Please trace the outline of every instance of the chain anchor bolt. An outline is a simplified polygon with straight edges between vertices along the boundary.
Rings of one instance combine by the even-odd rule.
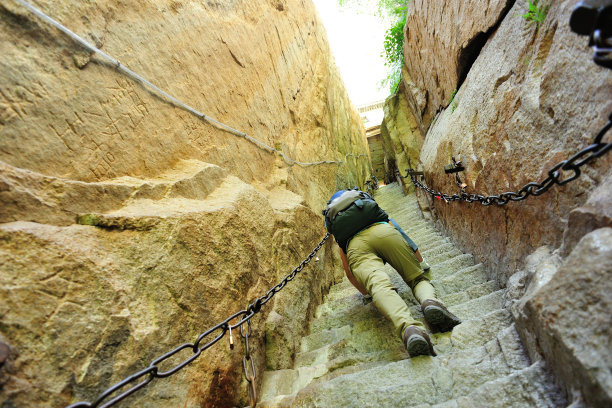
[[[458,173],[458,172],[462,171],[466,170],[465,169],[462,164],[462,161],[456,161],[454,156],[453,158],[452,156],[452,163],[443,167],[446,174]]]

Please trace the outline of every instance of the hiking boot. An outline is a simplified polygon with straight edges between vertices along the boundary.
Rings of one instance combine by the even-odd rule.
[[[457,325],[461,323],[461,320],[447,309],[443,304],[436,300],[430,299],[426,299],[421,305],[425,319],[433,331],[438,332],[445,332],[450,331]]]
[[[402,338],[407,351],[411,358],[421,355],[427,355],[436,356],[436,355],[428,335],[425,331],[416,326],[409,326],[404,331]]]

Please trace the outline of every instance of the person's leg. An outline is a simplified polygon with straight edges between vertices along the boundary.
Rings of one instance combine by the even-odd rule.
[[[443,332],[448,331],[461,322],[454,314],[450,313],[442,303],[437,299],[433,285],[429,281],[429,272],[424,273],[412,249],[406,242],[401,235],[393,226],[386,224],[380,224],[380,228],[373,228],[373,240],[375,253],[390,263],[399,273],[412,290],[415,297],[421,306],[426,320],[433,330]]]
[[[422,323],[413,318],[407,306],[403,300],[394,289],[392,283],[384,269],[384,264],[381,258],[376,255],[372,250],[370,243],[371,239],[369,229],[363,231],[351,240],[347,252],[350,267],[353,274],[357,280],[368,292],[373,297],[373,302],[379,311],[389,319],[393,324],[397,335],[401,337],[407,327],[414,326],[423,327]]]
[[[437,300],[435,289],[430,282],[429,278],[428,273],[424,273],[413,280],[407,283],[410,286],[417,301],[421,304],[426,300],[429,299]]]
[[[411,281],[409,284],[413,291],[415,297],[421,306],[425,319],[433,331],[444,332],[452,330],[453,327],[461,323],[460,319],[449,311],[436,296],[434,287],[429,281],[428,272]]]
[[[372,244],[375,253],[390,264],[400,275],[407,284],[423,274],[422,270],[414,252],[398,231],[391,224],[379,224],[371,228]]]

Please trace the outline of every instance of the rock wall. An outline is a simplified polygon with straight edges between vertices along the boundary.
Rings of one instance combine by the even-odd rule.
[[[370,171],[367,143],[359,116],[351,104],[331,58],[324,30],[310,1],[282,0],[181,2],[177,1],[96,1],[58,4],[43,0],[32,2],[40,9],[166,91],[199,110],[303,162],[337,159],[346,163],[296,166],[242,138],[224,131],[171,104],[128,78],[11,0],[0,4],[0,183],[0,341],[11,348],[0,369],[0,405],[54,407],[95,398],[103,389],[146,367],[151,360],[184,343],[193,342],[199,334],[263,294],[298,264],[324,235],[320,211],[335,188],[363,184]],[[129,398],[133,406],[243,406],[248,403],[239,335],[233,332],[236,349],[230,351],[227,336],[182,371],[167,379],[158,379]],[[338,264],[328,243],[307,268],[253,318],[251,345],[257,372],[263,372],[267,353],[291,360],[295,344],[278,342],[266,329],[281,317],[283,338],[300,338],[314,309],[335,278]],[[193,353],[187,349],[159,365],[166,371]]]
[[[402,73],[402,79],[406,86],[407,100],[424,135],[434,117],[443,107],[448,105],[453,91],[460,86],[487,39],[514,2],[510,0],[472,0],[468,2],[415,0],[409,4],[405,28],[405,41],[404,52],[405,68]]]
[[[443,167],[451,162],[451,156],[462,157],[466,170],[461,175],[468,193],[495,194],[506,191],[517,191],[528,182],[544,180],[552,166],[590,144],[594,136],[607,121],[608,114],[612,109],[612,78],[609,71],[593,64],[587,39],[570,32],[568,22],[574,2],[566,1],[551,5],[546,20],[538,32],[521,17],[526,5],[518,1],[495,33],[486,44],[456,96],[456,110],[447,109],[438,116],[429,131],[420,156],[428,185],[437,190],[454,193],[458,191],[454,177],[444,174]],[[498,280],[503,285],[511,273],[522,264],[526,255],[542,245],[561,247],[570,212],[584,204],[597,185],[603,182],[612,161],[612,157],[604,157],[583,168],[582,178],[563,186],[554,186],[544,195],[501,207],[461,203],[452,205],[437,201],[434,206],[446,228],[452,229],[462,245],[473,247],[477,255],[498,271]]]
[[[492,29],[479,28],[481,18],[453,13],[455,19],[443,19],[450,24],[436,24],[428,19],[455,10],[484,12],[479,1],[461,2],[411,2],[406,29],[406,89],[414,91],[406,95],[408,111],[402,115],[419,118],[427,132],[419,159],[428,187],[451,194],[458,192],[454,176],[444,174],[443,167],[451,162],[451,157],[461,158],[466,169],[460,175],[467,192],[489,195],[518,190],[528,182],[545,180],[551,167],[589,145],[612,111],[612,76],[609,71],[594,64],[587,38],[571,33],[568,23],[575,1],[551,2],[545,21],[538,29],[521,17],[527,10],[527,2],[517,1],[507,13],[502,13],[503,18],[499,25],[485,24]],[[612,401],[603,383],[610,383],[612,368],[603,354],[610,334],[595,330],[577,340],[566,328],[578,323],[565,308],[593,311],[595,320],[610,320],[610,295],[590,285],[577,283],[563,292],[556,291],[555,279],[572,280],[572,259],[579,251],[577,244],[583,240],[587,252],[595,245],[586,235],[599,228],[612,226],[610,211],[612,207],[610,183],[612,158],[609,154],[583,167],[581,178],[564,186],[554,186],[545,194],[502,206],[444,202],[422,194],[423,206],[460,245],[487,265],[501,286],[509,286],[509,304],[516,302],[515,317],[522,319],[519,330],[534,359],[543,355],[549,362],[571,398],[585,398],[588,405],[601,406],[601,401]],[[488,36],[463,82],[452,75],[462,67],[444,45],[448,42],[448,32],[463,33],[460,38],[472,38],[488,31]],[[459,88],[451,106],[435,114],[454,87]],[[576,350],[567,357],[566,366],[554,361],[561,350]],[[416,54],[412,47],[414,38],[433,38],[433,43],[418,42],[423,49]],[[519,300],[528,288],[534,292],[541,286],[543,291],[530,300]],[[573,366],[580,375],[573,376],[567,368]],[[424,58],[425,51],[441,55]],[[602,362],[596,367],[592,366],[591,358]],[[416,73],[427,79],[418,83]],[[550,255],[527,258],[544,252]],[[608,241],[595,240],[605,247]],[[595,283],[598,278],[584,278]],[[428,126],[428,113],[433,118]],[[600,258],[608,253],[602,249]]]
[[[384,116],[381,129],[385,159],[385,173],[391,176],[388,181],[396,181],[395,171],[399,169],[403,175],[406,169],[415,167],[418,163],[420,151],[423,145],[425,133],[421,129],[418,120],[411,109],[409,104],[405,81],[403,81],[400,85],[397,93],[386,100],[383,108],[384,112]],[[399,179],[406,190],[411,187],[406,185],[404,179]],[[405,74],[405,70],[401,71]]]

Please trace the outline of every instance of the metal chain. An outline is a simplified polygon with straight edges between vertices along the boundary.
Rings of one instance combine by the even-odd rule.
[[[379,182],[376,176],[374,175],[372,175],[370,180],[365,181],[366,191],[370,195],[373,191],[378,189]]]
[[[257,299],[247,306],[247,308],[232,315],[199,335],[195,342],[183,344],[152,361],[148,367],[128,377],[112,386],[103,392],[92,402],[78,402],[66,408],[104,408],[112,406],[150,383],[153,379],[167,377],[177,372],[199,357],[201,353],[220,341],[229,330],[230,334],[230,348],[233,348],[233,340],[231,331],[239,327],[242,335],[245,340],[245,356],[243,363],[245,374],[250,385],[252,403],[256,397],[255,390],[255,366],[249,350],[248,337],[251,333],[250,319],[277,293],[285,287],[314,257],[331,235],[327,233],[306,258],[276,285],[269,290],[265,295]],[[160,371],[159,364],[182,351],[188,349],[194,353],[168,371]],[[106,402],[109,397],[127,386],[131,387]],[[250,361],[252,375],[247,374],[247,361]],[[246,322],[248,329],[245,333],[242,326]],[[235,319],[239,319],[237,323],[231,324]],[[209,340],[204,343],[205,338]]]
[[[456,201],[464,201],[468,203],[477,202],[485,206],[496,204],[500,206],[504,205],[511,201],[522,201],[531,195],[538,196],[546,192],[554,185],[564,185],[580,177],[581,173],[580,167],[603,155],[612,149],[612,142],[603,144],[602,139],[606,132],[612,128],[612,112],[608,121],[593,139],[593,143],[575,154],[571,158],[559,162],[548,171],[548,176],[540,182],[530,182],[526,184],[517,192],[505,192],[498,195],[467,194],[461,184],[459,194],[448,194],[440,192],[428,187],[417,179],[414,169],[407,169],[407,175],[403,177],[397,169],[396,174],[402,178],[410,177],[413,184],[417,187],[422,189],[439,200],[443,200],[447,202]],[[564,172],[570,172],[568,175]]]
[[[254,361],[250,353],[249,342],[249,337],[251,334],[251,324],[250,319],[247,323],[248,330],[244,331],[243,328],[245,326],[240,326],[240,333],[244,340],[245,346],[245,354],[243,358],[243,368],[246,379],[249,385],[248,389],[250,400],[250,407],[255,408],[257,399],[256,388],[255,386],[256,372]],[[251,368],[251,374],[249,374],[249,364]]]

